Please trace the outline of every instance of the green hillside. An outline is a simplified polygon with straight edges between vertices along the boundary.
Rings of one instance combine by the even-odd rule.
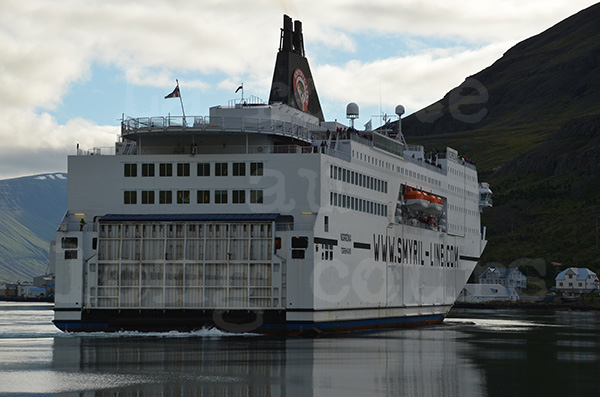
[[[34,276],[45,274],[48,262],[48,249],[50,241],[54,239],[57,226],[66,210],[67,204],[67,186],[66,175],[56,173],[0,181],[0,282],[30,281]]]
[[[494,193],[494,207],[483,212],[482,223],[488,227],[488,245],[481,261],[508,264],[520,258],[542,258],[547,262],[558,262],[572,266],[589,266],[597,269],[600,265],[600,251],[598,244],[600,229],[600,23],[600,3],[563,21],[542,33],[516,45],[490,67],[467,79],[438,102],[406,118],[403,122],[403,131],[409,143],[418,143],[430,148],[450,146],[476,162],[481,180],[489,182]]]

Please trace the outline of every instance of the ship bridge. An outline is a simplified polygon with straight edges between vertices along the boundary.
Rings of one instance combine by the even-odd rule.
[[[315,133],[326,132],[320,125],[318,118],[283,104],[278,103],[269,105],[257,103],[242,102],[228,105],[211,107],[209,116],[167,116],[132,118],[124,116],[121,123],[121,135],[123,142],[117,142],[116,154],[171,154],[198,153],[199,148],[213,147],[209,152],[218,153],[224,148],[229,147],[225,152],[232,153],[233,146],[238,147],[241,153],[263,152],[270,145],[282,146],[289,145],[310,147]]]

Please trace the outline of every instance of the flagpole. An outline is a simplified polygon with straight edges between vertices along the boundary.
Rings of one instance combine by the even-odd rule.
[[[186,120],[185,114],[184,107],[182,99],[181,90],[180,92],[179,86],[178,79],[176,79],[177,89],[178,89],[179,97],[182,109],[183,119],[183,124],[185,127],[186,123],[185,118]]]

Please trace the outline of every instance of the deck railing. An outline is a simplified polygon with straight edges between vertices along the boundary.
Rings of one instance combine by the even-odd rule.
[[[289,122],[269,118],[241,117],[201,116],[170,116],[164,117],[155,117],[129,118],[121,120],[121,133],[124,138],[131,134],[150,132],[157,133],[178,130],[185,132],[263,132],[290,136],[310,142],[312,136],[310,132],[325,130],[317,124],[303,123],[301,121]]]

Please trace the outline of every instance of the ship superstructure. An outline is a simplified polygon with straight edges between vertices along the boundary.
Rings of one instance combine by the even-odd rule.
[[[424,147],[405,145],[398,122],[396,129],[358,131],[335,122],[325,122],[304,52],[301,24],[285,16],[269,104],[253,99],[211,108],[207,117],[171,117],[123,118],[121,139],[110,153],[96,149],[68,157],[68,210],[57,231],[55,325],[64,331],[148,331],[191,330],[213,326],[227,331],[293,334],[329,332],[441,322],[470,275],[485,246],[485,229],[480,227],[480,210],[491,203],[489,185],[478,183],[475,165],[452,149],[425,152]],[[348,106],[349,116],[358,107]]]

